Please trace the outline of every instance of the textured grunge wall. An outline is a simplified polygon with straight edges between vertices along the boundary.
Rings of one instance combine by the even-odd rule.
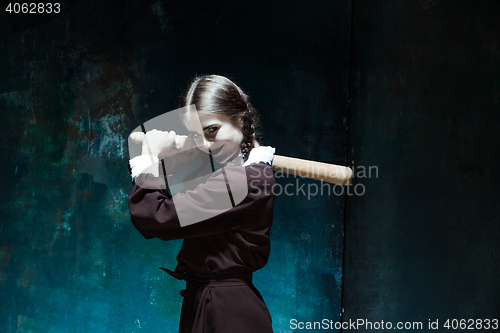
[[[304,4],[300,1],[277,3],[261,1],[238,3],[230,1],[90,1],[64,1],[59,15],[41,16],[5,13],[3,3],[0,18],[0,101],[1,127],[0,169],[2,176],[0,210],[0,332],[176,332],[180,309],[182,284],[160,271],[159,266],[173,268],[181,242],[146,241],[131,225],[126,202],[131,185],[127,169],[128,157],[126,136],[139,123],[177,107],[178,97],[194,74],[220,74],[232,77],[249,93],[255,106],[262,114],[265,145],[275,145],[279,154],[339,164],[345,163],[350,5],[348,1]],[[300,193],[291,197],[280,195],[276,202],[272,252],[268,266],[256,274],[255,283],[269,306],[276,332],[288,332],[290,319],[308,320],[339,319],[341,298],[344,198],[332,195],[309,197]],[[319,184],[305,179],[281,178],[278,183],[304,185]]]
[[[450,332],[444,326],[447,319],[466,319],[468,330],[478,330],[476,319],[499,319],[500,309],[500,213],[499,209],[500,87],[500,3],[496,1],[428,0],[424,1],[357,1],[353,2],[351,70],[351,89],[352,107],[350,133],[349,162],[359,166],[376,165],[379,171],[379,177],[356,179],[367,188],[365,196],[348,198],[345,235],[344,298],[345,320],[367,319],[373,322],[424,322],[423,331],[428,331],[428,320],[439,320],[439,331]]]

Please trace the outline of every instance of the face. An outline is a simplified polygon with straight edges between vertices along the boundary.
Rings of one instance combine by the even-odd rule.
[[[198,148],[207,153],[211,153],[214,159],[219,163],[223,164],[240,153],[240,145],[243,139],[242,126],[242,122],[235,124],[229,117],[222,115],[201,113],[195,112],[188,112],[182,116],[182,120],[189,132],[193,137]]]

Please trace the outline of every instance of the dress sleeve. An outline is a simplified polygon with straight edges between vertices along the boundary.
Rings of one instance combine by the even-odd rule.
[[[272,210],[274,203],[274,191],[275,181],[270,165],[263,163],[256,163],[245,167],[248,192],[244,199],[235,206],[217,215],[195,223],[182,226],[177,213],[176,207],[180,210],[189,210],[195,213],[204,213],[195,211],[208,209],[199,203],[203,200],[208,200],[228,194],[223,174],[219,173],[209,178],[205,183],[198,186],[193,190],[175,194],[171,200],[165,191],[165,182],[161,177],[157,177],[152,174],[140,174],[135,179],[133,190],[129,196],[128,203],[132,222],[145,238],[156,238],[167,240],[206,236],[240,228],[252,223],[258,225],[262,212]]]

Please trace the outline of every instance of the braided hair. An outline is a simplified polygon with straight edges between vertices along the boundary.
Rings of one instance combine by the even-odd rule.
[[[244,162],[248,159],[250,152],[254,147],[254,139],[258,138],[257,127],[261,123],[256,110],[251,104],[249,100],[249,96],[242,91],[234,82],[225,77],[217,75],[205,75],[194,78],[182,95],[179,105],[180,108],[194,104],[198,112],[218,114],[226,116],[236,123],[240,118],[243,123],[242,131],[243,135],[243,139],[240,145],[241,152]]]

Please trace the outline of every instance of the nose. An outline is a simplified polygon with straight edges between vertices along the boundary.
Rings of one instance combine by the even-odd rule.
[[[199,137],[201,138],[196,139],[196,142],[197,146],[199,149],[208,153],[214,142],[212,141],[207,140],[204,136]]]
[[[213,141],[211,141],[207,140],[204,136],[203,138],[203,144],[204,146],[207,150],[211,148],[213,144]]]

